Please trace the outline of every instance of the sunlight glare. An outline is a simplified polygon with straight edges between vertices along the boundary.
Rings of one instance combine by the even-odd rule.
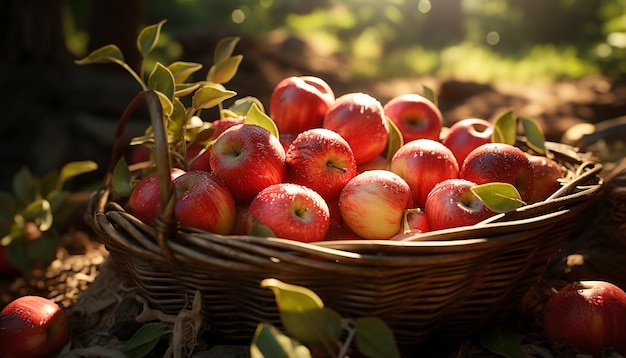
[[[246,16],[243,10],[241,9],[236,9],[232,11],[231,17],[232,21],[237,24],[241,24],[244,20],[245,21]]]
[[[425,14],[431,11],[432,5],[430,1],[431,0],[420,0],[418,5],[418,9],[421,13]]]
[[[497,45],[500,41],[500,35],[498,32],[494,31],[489,31],[491,32],[487,33],[486,38],[485,38],[487,43],[492,46]]]

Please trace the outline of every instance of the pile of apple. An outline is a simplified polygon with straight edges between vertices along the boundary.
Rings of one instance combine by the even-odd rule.
[[[180,224],[218,234],[269,236],[308,242],[345,239],[401,239],[403,235],[475,224],[497,213],[497,205],[490,205],[486,197],[517,201],[517,207],[543,200],[559,188],[563,171],[560,165],[545,155],[530,154],[513,145],[493,141],[494,124],[486,120],[473,118],[464,119],[447,128],[443,127],[442,115],[434,101],[420,94],[404,94],[392,99],[383,106],[379,100],[365,93],[349,93],[336,97],[328,83],[315,76],[296,76],[283,79],[272,92],[267,122],[263,126],[244,117],[223,117],[212,122],[213,134],[200,149],[189,148],[190,161],[186,168],[172,168],[171,176],[177,195],[175,213]],[[145,177],[136,185],[128,200],[128,211],[150,225],[161,212],[157,173]],[[479,196],[480,189],[490,195]]]

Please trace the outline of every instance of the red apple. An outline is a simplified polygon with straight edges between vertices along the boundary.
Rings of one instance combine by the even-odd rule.
[[[271,185],[259,192],[249,205],[246,221],[246,226],[249,234],[254,235],[267,229],[271,230],[274,236],[303,242],[314,242],[323,240],[327,233],[329,226],[329,209],[326,202],[318,193],[311,189],[301,185],[290,183],[280,183]]]
[[[0,313],[0,358],[20,358],[24,357],[35,358],[51,357],[58,353],[69,340],[70,332],[69,322],[65,314],[57,304],[43,297],[30,295],[20,297],[10,302]]]
[[[247,235],[246,220],[249,205],[241,205],[236,207],[234,224],[232,229],[229,235]]]
[[[152,150],[150,146],[142,144],[143,145],[134,145],[129,148],[128,159],[128,164],[135,164],[145,162],[150,160],[150,156]]]
[[[484,144],[491,143],[494,128],[492,123],[480,118],[465,118],[453,124],[449,129],[446,135],[441,142],[448,147],[452,152],[460,166],[469,153],[477,147]]]
[[[201,170],[211,172],[210,163],[210,143],[206,150],[204,145],[193,145],[187,148],[187,159],[189,163],[189,170]],[[243,124],[244,118],[224,117],[211,122],[211,126],[213,131],[209,137],[205,139],[205,142],[209,142],[216,139],[222,132],[231,127],[238,124]]]
[[[539,155],[533,155],[528,157],[533,167],[534,190],[528,203],[533,203],[544,200],[561,187],[559,180],[563,175],[563,171],[560,165],[555,160]]]
[[[390,170],[397,174],[405,180],[411,188],[414,204],[418,207],[424,207],[428,194],[435,185],[444,180],[457,177],[459,172],[459,167],[452,152],[440,142],[430,139],[418,139],[406,143],[398,149],[392,158],[390,166]]]
[[[483,184],[493,182],[501,182],[510,184],[516,187],[523,201],[528,203],[534,189],[533,168],[527,156],[522,150],[515,146],[503,143],[488,143],[480,146],[471,151],[466,158],[461,167],[459,177],[473,182],[477,184]]]
[[[426,139],[439,140],[443,122],[442,114],[435,104],[428,99],[418,94],[408,93],[393,98],[385,104],[384,111],[391,121],[397,126],[403,137],[405,143],[418,139]]]
[[[259,126],[251,124],[238,124],[227,129],[216,139],[211,148],[211,157],[210,162],[212,171],[225,182],[234,197],[237,204],[241,205],[249,203],[258,192],[271,185],[282,182],[285,174],[285,152],[279,140],[267,130]]]
[[[226,234],[230,233],[233,227],[235,218],[235,203],[233,197],[225,183],[214,174],[199,170],[197,171],[190,171],[177,177],[173,182],[177,195],[175,206],[175,214],[179,221],[180,225],[192,227],[213,233],[222,234]]]
[[[324,116],[335,99],[334,93],[328,84],[320,78],[313,76],[293,76],[284,79],[277,84],[271,95],[269,109],[269,114],[275,123],[280,133],[289,133],[296,134],[306,130],[322,126]]]
[[[387,239],[398,233],[402,224],[403,214],[405,209],[412,207],[411,189],[404,179],[390,171],[384,170],[369,170],[357,175],[344,186],[339,198],[339,206],[343,222],[355,233],[361,237],[368,239]]]
[[[357,165],[357,173],[361,173],[368,170],[376,169],[380,169],[389,170],[389,164],[386,157],[384,155],[381,155],[377,156],[373,159],[361,164]]]
[[[602,357],[602,350],[610,347],[622,354],[626,354],[626,293],[619,287],[609,282],[603,281],[580,281],[570,283],[549,299],[544,308],[543,321],[545,332],[548,338],[554,341],[567,341],[570,345],[597,357]]]
[[[286,153],[291,144],[295,139],[299,133],[280,133],[279,140],[282,145]]]
[[[354,154],[357,165],[361,164],[373,159],[385,151],[389,136],[389,128],[382,105],[378,100],[367,94],[363,93],[348,93],[338,98],[328,111],[323,122],[323,127],[339,133],[349,144]]]
[[[495,214],[494,212],[487,208],[480,198],[473,193],[471,189],[476,184],[467,180],[461,179],[448,179],[439,183],[432,189],[427,198],[424,208],[427,217],[430,230],[437,230],[456,227],[473,225]]]
[[[128,208],[131,214],[132,214],[140,220],[149,225],[153,224],[155,218],[161,213],[161,202],[158,176],[158,172],[153,172],[153,173],[141,179],[130,194],[128,201]],[[170,177],[172,181],[186,172],[184,170],[177,168],[172,168]]]
[[[356,175],[356,162],[351,148],[347,141],[336,132],[323,128],[315,128],[302,132],[297,136],[289,147],[286,154],[286,176],[285,181],[306,186],[314,190],[326,200],[331,200],[337,198],[346,183]]]
[[[398,233],[421,233],[430,231],[430,227],[427,216],[424,210],[420,208],[414,208],[405,210],[402,225]]]

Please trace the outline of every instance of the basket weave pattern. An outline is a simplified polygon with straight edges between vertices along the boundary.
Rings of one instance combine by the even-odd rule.
[[[216,335],[231,339],[250,339],[260,321],[281,325],[273,293],[259,286],[261,280],[270,277],[309,288],[318,294],[327,305],[346,317],[378,316],[391,327],[399,345],[416,345],[430,338],[461,337],[470,334],[484,324],[502,319],[514,309],[530,286],[540,278],[548,263],[572,229],[577,216],[603,186],[598,174],[602,167],[571,147],[557,143],[545,143],[556,159],[568,172],[566,182],[556,195],[543,202],[523,207],[513,212],[498,215],[476,226],[443,230],[407,237],[400,241],[330,241],[306,244],[283,239],[242,236],[223,236],[183,227],[174,228],[159,221],[151,227],[129,214],[111,192],[110,177],[92,197],[89,210],[93,227],[125,279],[135,285],[152,304],[168,314],[174,314],[189,304],[196,290],[201,291],[203,316],[207,328]],[[171,202],[172,191],[168,173],[171,166],[163,139],[159,139],[159,126],[163,126],[157,109],[152,111],[151,118],[155,132],[158,168],[161,173],[161,195]],[[173,220],[173,210],[165,204],[161,218]],[[118,137],[125,125],[121,122]]]

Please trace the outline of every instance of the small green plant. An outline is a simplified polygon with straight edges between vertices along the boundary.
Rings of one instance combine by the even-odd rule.
[[[60,243],[63,224],[69,213],[73,208],[64,201],[71,192],[64,188],[67,181],[74,177],[97,169],[97,163],[90,161],[66,163],[59,172],[53,171],[41,177],[34,176],[28,168],[24,167],[13,177],[13,192],[0,192],[0,273],[30,275],[35,267],[49,264],[55,257],[57,248]]]

